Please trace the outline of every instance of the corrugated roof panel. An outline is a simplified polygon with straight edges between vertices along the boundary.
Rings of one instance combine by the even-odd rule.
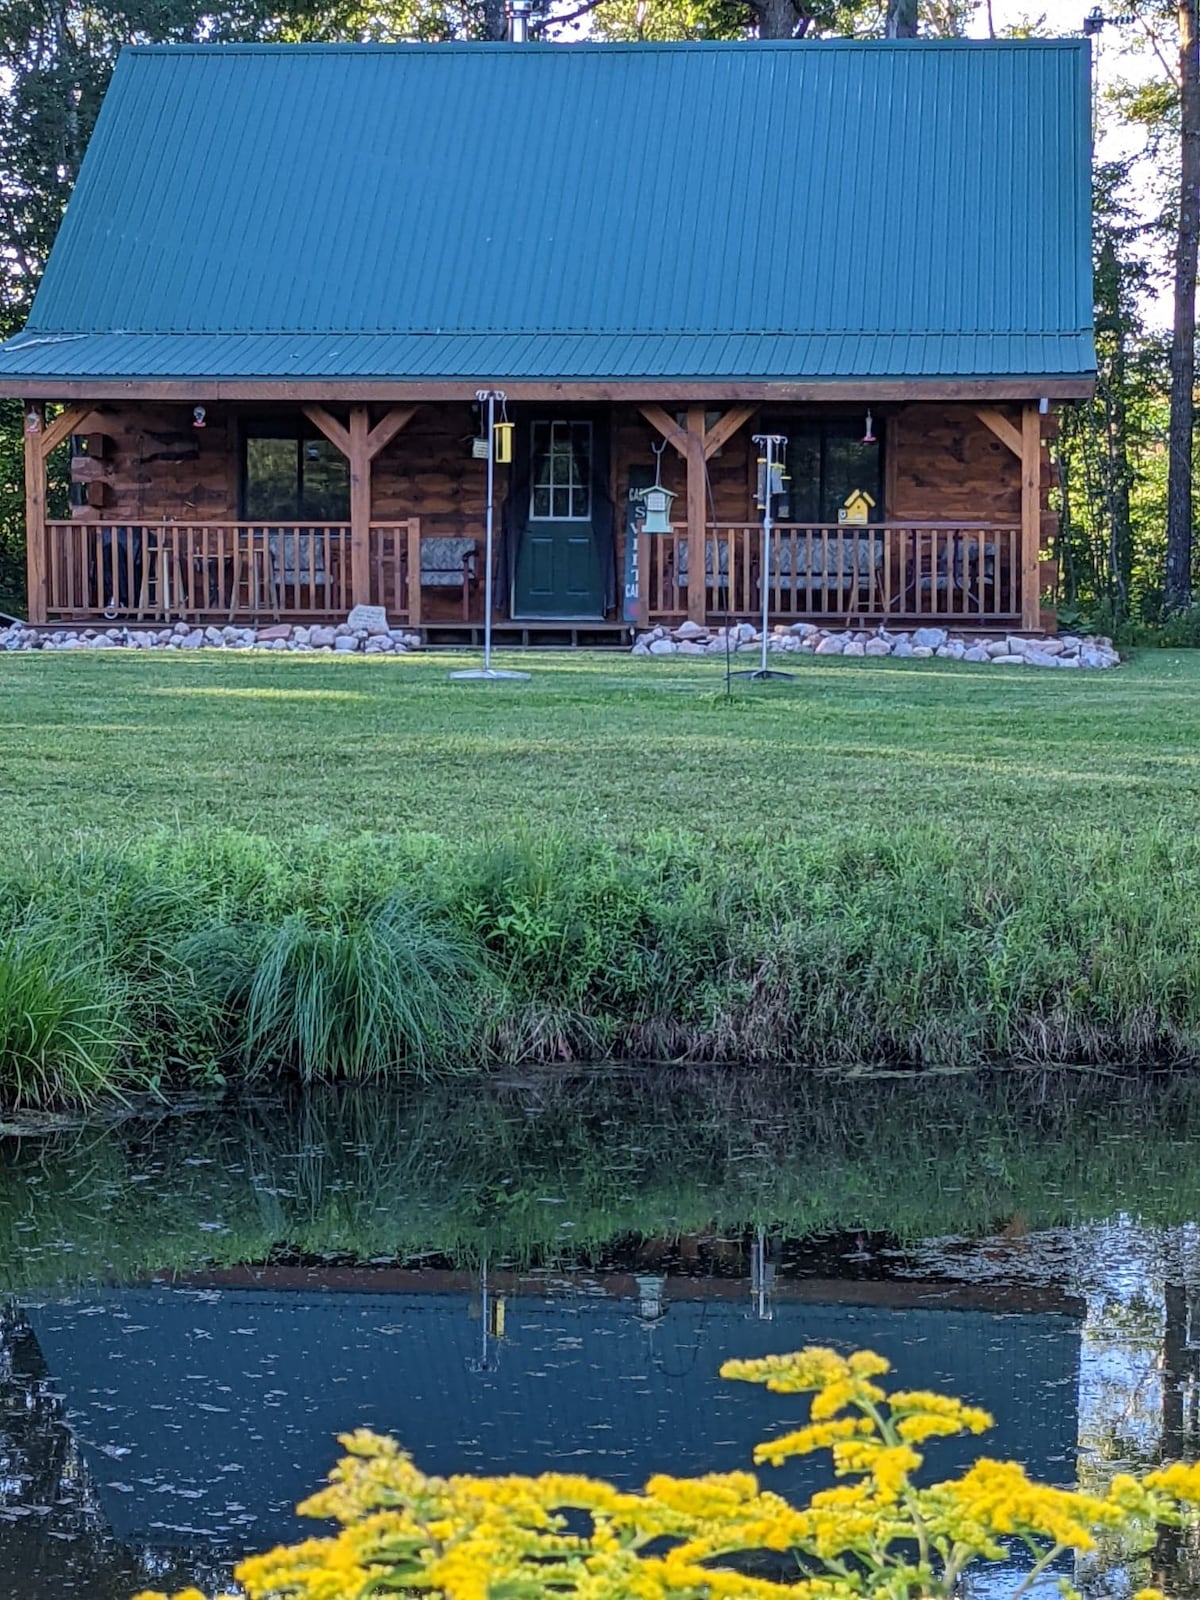
[[[0,373],[100,375],[106,358],[127,375],[451,375],[443,361],[498,375],[761,377],[1082,372],[1091,370],[1087,51],[1084,42],[829,42],[718,45],[154,47],[123,53],[28,325],[31,332],[99,335],[60,346],[19,340],[0,351]],[[1045,340],[1050,364],[1032,359]]]
[[[298,379],[553,381],[705,380],[715,374],[728,381],[910,377],[981,378],[1003,373],[1065,378],[1087,372],[1092,358],[1091,335],[1081,334],[1016,336],[856,335],[525,335],[88,334],[72,336],[22,335],[0,348],[0,383],[13,384],[22,375],[69,379]]]

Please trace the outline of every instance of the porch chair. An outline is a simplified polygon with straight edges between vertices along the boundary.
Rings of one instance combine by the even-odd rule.
[[[455,590],[460,591],[463,622],[469,621],[471,616],[471,601],[478,584],[480,558],[478,544],[474,538],[454,536],[421,537],[420,544],[420,585],[422,589]],[[407,550],[401,553],[402,582],[408,584]]]
[[[957,532],[948,539],[925,538],[918,531],[915,545],[906,558],[904,592],[893,600],[893,609],[904,608],[918,614],[967,614],[984,612],[987,589],[994,582],[997,554],[993,540],[984,541],[982,564],[976,539]]]

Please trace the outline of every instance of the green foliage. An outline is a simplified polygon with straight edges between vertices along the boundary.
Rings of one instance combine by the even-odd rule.
[[[480,1052],[479,1008],[485,996],[481,973],[470,947],[404,894],[392,894],[359,919],[316,927],[303,914],[289,913],[279,925],[217,924],[182,942],[175,957],[188,974],[199,1014],[218,1022],[215,1049],[222,1058],[231,1057],[250,1081],[280,1068],[294,1071],[305,1082],[329,1078],[363,1080],[403,1071],[417,1074],[463,1066]]]
[[[45,922],[27,919],[0,933],[0,1101],[15,1108],[67,1106],[84,1108],[129,1086],[131,1078],[123,1063],[128,1024],[122,1008],[120,985],[103,964],[81,955],[73,941]]]
[[[855,1067],[974,1068],[992,1063],[1077,1061],[1142,1066],[1200,1063],[1200,935],[1191,912],[1200,889],[1200,846],[1162,829],[1045,842],[1032,864],[1023,844],[991,843],[966,858],[953,834],[929,828],[843,834],[812,841],[748,836],[720,855],[699,835],[659,833],[611,844],[561,833],[459,845],[423,839],[357,844],[212,835],[177,844],[167,836],[113,857],[44,862],[0,886],[0,905],[17,931],[29,903],[59,907],[59,949],[86,949],[122,994],[136,1031],[119,1064],[179,1086],[225,1077],[370,1080],[487,1065],[633,1059]],[[112,1040],[101,1037],[94,1082],[118,1061]]]

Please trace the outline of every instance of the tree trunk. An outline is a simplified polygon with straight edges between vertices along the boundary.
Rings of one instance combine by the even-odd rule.
[[[493,42],[503,42],[507,37],[508,28],[507,21],[506,0],[484,0],[483,11],[485,40]]]
[[[795,0],[751,0],[758,27],[758,36],[763,39],[790,39],[795,35],[799,18]]]
[[[1171,395],[1169,441],[1166,572],[1165,595],[1169,610],[1188,608],[1192,601],[1193,497],[1192,493],[1197,259],[1200,242],[1200,63],[1197,40],[1197,0],[1178,0],[1181,97],[1181,168],[1179,224],[1175,267],[1174,326],[1171,356]]]
[[[888,0],[887,7],[885,34],[888,39],[909,38],[916,38],[918,15],[917,0]]]

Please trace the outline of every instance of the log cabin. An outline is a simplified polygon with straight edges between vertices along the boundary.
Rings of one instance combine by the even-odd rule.
[[[1090,66],[1086,40],[133,47],[122,52],[26,328],[0,348],[0,391],[24,402],[30,621],[335,621],[363,602],[433,639],[468,636],[483,623],[488,453],[494,467],[493,622],[526,638],[615,639],[631,627],[759,616],[764,593],[772,622],[947,622],[977,632],[1038,629],[1054,534],[1050,451],[1060,404],[1088,396],[1094,383],[1090,241]],[[49,461],[69,451],[69,506],[51,504]],[[766,478],[759,438],[779,438],[780,470]]]

